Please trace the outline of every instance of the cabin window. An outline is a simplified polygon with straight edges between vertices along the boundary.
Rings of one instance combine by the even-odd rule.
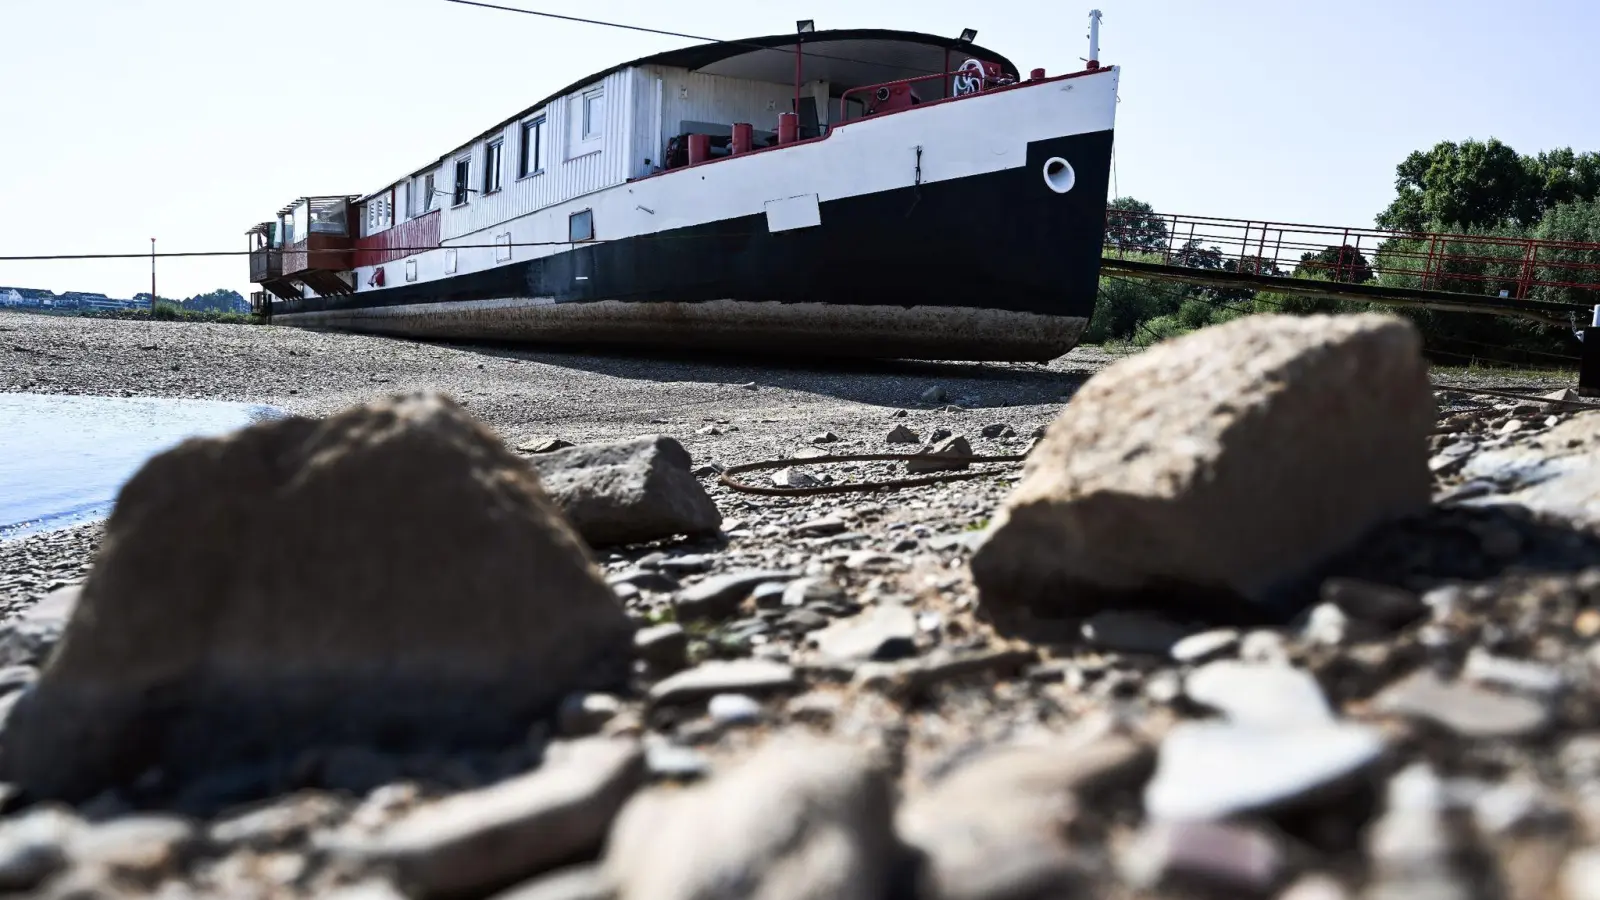
[[[519,178],[540,173],[542,169],[544,134],[546,119],[542,116],[523,123],[521,127],[521,135],[519,165]]]
[[[435,182],[433,173],[428,173],[416,178],[412,193],[413,209],[412,216],[419,216],[431,210],[434,206]]]
[[[569,215],[569,241],[574,242],[590,241],[594,239],[594,233],[592,215],[592,211],[587,209]]]
[[[584,141],[600,138],[603,133],[604,109],[604,93],[602,88],[582,95],[581,107],[582,123],[581,136]]]
[[[468,202],[470,170],[470,157],[458,160],[455,165],[455,174],[452,200],[453,206],[461,206]]]
[[[488,143],[486,147],[486,155],[483,190],[483,194],[491,194],[500,190],[502,185],[503,140],[497,139]]]

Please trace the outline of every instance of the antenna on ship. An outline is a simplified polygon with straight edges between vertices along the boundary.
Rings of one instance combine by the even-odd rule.
[[[1089,43],[1089,56],[1087,60],[1087,69],[1092,71],[1099,69],[1099,28],[1102,16],[1102,12],[1097,8],[1089,12],[1090,30],[1088,35]]]

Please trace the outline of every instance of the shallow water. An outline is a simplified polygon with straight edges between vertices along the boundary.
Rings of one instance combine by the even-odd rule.
[[[199,400],[65,396],[0,393],[0,540],[92,520],[108,515],[118,489],[148,458],[190,437],[221,434],[258,421],[284,416],[282,410],[262,405]]]

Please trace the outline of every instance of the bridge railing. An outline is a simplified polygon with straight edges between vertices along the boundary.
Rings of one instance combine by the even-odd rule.
[[[1107,213],[1106,252],[1112,256],[1146,255],[1165,264],[1282,277],[1309,276],[1328,280],[1524,299],[1600,304],[1600,244],[1500,236],[1421,232],[1137,212],[1112,208]]]

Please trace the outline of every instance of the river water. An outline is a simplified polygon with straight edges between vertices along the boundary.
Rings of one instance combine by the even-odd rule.
[[[118,489],[148,458],[190,437],[221,434],[264,419],[280,417],[285,413],[271,406],[199,400],[70,396],[0,393],[0,540],[92,520],[108,515]]]

